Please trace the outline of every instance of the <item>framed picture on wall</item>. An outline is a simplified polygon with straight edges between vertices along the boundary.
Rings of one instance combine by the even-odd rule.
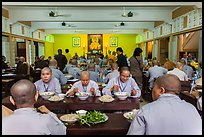
[[[110,46],[113,47],[117,47],[118,45],[118,37],[110,37]]]
[[[72,46],[75,47],[80,47],[80,37],[72,37]]]
[[[103,43],[101,42],[103,42],[102,38],[103,38],[102,34],[88,34],[88,45],[89,43],[88,50],[90,52],[99,52],[103,51]]]

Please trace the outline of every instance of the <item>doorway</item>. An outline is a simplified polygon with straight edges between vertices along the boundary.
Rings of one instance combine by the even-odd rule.
[[[163,64],[166,62],[166,58],[168,58],[168,49],[169,37],[161,39],[160,40],[160,63]]]
[[[17,55],[18,57],[23,56],[26,60],[26,43],[24,42],[17,42]]]

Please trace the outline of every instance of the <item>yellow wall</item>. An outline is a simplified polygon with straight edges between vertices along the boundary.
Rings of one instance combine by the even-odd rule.
[[[44,50],[45,54],[45,59],[46,59],[50,56],[51,56],[53,60],[54,56],[54,52],[53,51],[54,47],[54,43],[49,42],[45,42],[45,52]]]
[[[68,48],[70,52],[70,53],[73,57],[75,53],[78,53],[79,56],[83,55],[83,54],[88,52],[88,34],[53,34],[54,37],[53,52],[50,52],[51,55],[52,53],[52,57],[56,54],[58,49],[62,49],[63,53],[64,55],[65,53],[65,49]],[[118,47],[121,47],[123,48],[124,52],[127,56],[129,58],[131,57],[136,47],[136,34],[103,34],[103,52],[105,56],[109,49],[111,51],[116,51],[116,49],[117,47],[110,47],[110,36],[114,36],[118,37]],[[72,44],[72,37],[80,37],[81,39],[81,43],[80,47],[73,47]],[[45,47],[45,51],[46,53],[47,49],[48,46]],[[82,47],[85,46],[85,48]],[[106,47],[107,44],[107,49]]]
[[[124,52],[124,56],[126,54],[129,59],[131,57],[133,53],[135,48],[136,48],[136,34],[103,34],[103,49],[104,47],[103,51],[105,51],[105,45],[108,45],[108,50],[115,51],[116,51],[116,49],[117,47],[110,47],[110,42],[109,38],[113,36],[119,37],[118,38],[118,47],[123,47],[122,48]]]
[[[84,48],[86,53],[87,51],[87,45],[88,43],[87,38],[87,34],[56,34],[52,35],[54,36],[54,54],[55,54],[59,53],[57,51],[58,49],[62,49],[62,54],[65,54],[65,49],[67,49],[68,48],[71,55],[71,57],[72,55],[73,57],[76,52],[79,56],[83,55],[84,51]],[[81,44],[80,47],[73,47],[72,44],[72,37],[80,37]],[[85,48],[82,47],[85,46]]]

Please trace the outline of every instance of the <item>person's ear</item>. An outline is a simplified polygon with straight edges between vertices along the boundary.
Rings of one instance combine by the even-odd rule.
[[[164,87],[161,87],[160,90],[160,94],[164,94],[165,92],[165,91]]]
[[[15,102],[12,96],[10,96],[10,101],[14,106],[15,104]]]
[[[35,101],[37,102],[39,96],[39,92],[37,90],[35,96]]]

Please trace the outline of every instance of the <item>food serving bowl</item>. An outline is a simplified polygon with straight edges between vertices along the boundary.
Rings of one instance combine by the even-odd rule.
[[[80,115],[81,116],[82,116],[86,115],[87,111],[85,110],[79,110],[75,112]]]
[[[128,92],[115,92],[114,95],[115,93],[115,97],[116,95],[118,99],[121,100],[125,100],[128,96]]]
[[[43,99],[47,100],[56,93],[51,91],[49,92],[44,92],[40,93],[40,95]]]
[[[77,92],[76,95],[80,100],[85,100],[89,97],[89,93],[85,92]]]

